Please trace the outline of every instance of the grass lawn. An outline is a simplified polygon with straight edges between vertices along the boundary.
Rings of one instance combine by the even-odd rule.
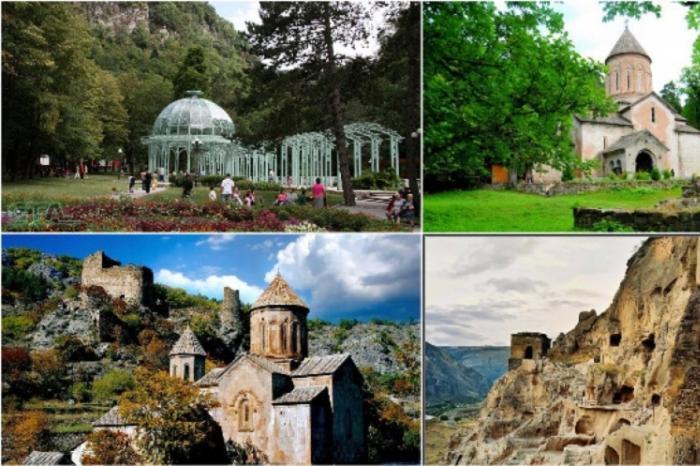
[[[127,177],[117,181],[116,175],[89,175],[87,179],[82,180],[70,178],[40,178],[15,182],[5,180],[2,184],[2,196],[3,204],[17,200],[48,201],[60,200],[65,202],[86,200],[91,198],[109,196],[112,192],[112,188],[116,187],[119,192],[127,191],[128,187]]]
[[[653,207],[658,201],[681,197],[681,187],[669,189],[634,188],[619,190],[608,190],[572,195],[565,195],[549,197],[512,191],[501,191],[486,189],[466,191],[455,191],[426,195],[424,201],[424,228],[426,232],[569,232],[574,231],[573,207],[619,208],[636,209]]]

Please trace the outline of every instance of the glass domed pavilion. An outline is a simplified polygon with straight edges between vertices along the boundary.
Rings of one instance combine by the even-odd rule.
[[[175,101],[166,106],[156,119],[150,135],[141,139],[148,148],[148,170],[167,177],[172,173],[186,172],[207,175],[227,173],[257,181],[267,180],[271,171],[276,181],[297,185],[311,185],[316,177],[322,178],[327,186],[340,185],[340,176],[334,139],[330,131],[302,133],[286,137],[281,142],[279,153],[245,147],[234,139],[235,125],[226,111],[212,101],[202,98],[202,91],[187,91],[184,98]],[[364,166],[371,171],[380,171],[380,150],[384,141],[388,142],[389,166],[399,173],[399,143],[403,138],[396,132],[374,123],[354,123],[344,126],[348,142],[352,145],[353,171],[354,176],[360,176]]]

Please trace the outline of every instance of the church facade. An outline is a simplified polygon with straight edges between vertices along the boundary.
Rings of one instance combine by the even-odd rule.
[[[231,440],[241,446],[253,446],[268,463],[281,464],[342,463],[362,463],[366,452],[366,430],[363,412],[362,376],[349,354],[308,357],[307,306],[278,274],[250,309],[250,352],[239,355],[227,366],[203,373],[205,352],[193,332],[186,328],[170,354],[170,375],[195,382],[200,389],[211,393],[220,405],[209,414],[221,427],[225,441]]]
[[[618,108],[616,112],[603,117],[574,116],[573,135],[574,152],[584,161],[596,160],[600,163],[592,175],[602,177],[612,174],[633,174],[639,171],[667,170],[677,177],[688,178],[700,174],[700,130],[689,125],[686,119],[653,90],[652,83],[651,58],[638,41],[626,27],[606,59],[607,72],[606,79],[606,93],[617,102]],[[533,179],[540,182],[559,181],[562,175],[554,169],[534,174]]]

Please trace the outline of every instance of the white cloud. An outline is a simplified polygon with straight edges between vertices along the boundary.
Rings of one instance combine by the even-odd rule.
[[[259,7],[259,2],[241,2],[235,5],[237,10],[232,14],[227,15],[226,19],[233,23],[237,31],[247,31],[246,22],[260,24]]]
[[[697,36],[696,32],[689,29],[685,18],[688,8],[676,2],[663,2],[661,17],[657,18],[650,14],[645,15],[639,20],[629,19],[629,29],[652,59],[653,88],[658,92],[662,89],[663,85],[671,80],[678,81],[683,68],[690,65],[693,42]],[[601,2],[585,1],[568,1],[553,7],[565,14],[565,27],[577,50],[585,56],[603,62],[624,30],[626,20],[620,17],[611,22],[606,23],[602,22],[603,14]]]
[[[197,241],[196,244],[198,246],[208,246],[212,250],[218,251],[223,249],[225,245],[235,240],[235,235],[229,235],[221,234],[219,235],[212,235],[203,240]]]
[[[180,272],[176,272],[168,269],[160,269],[156,274],[155,281],[159,283],[173,287],[183,288],[191,293],[204,295],[213,298],[221,299],[223,296],[223,288],[226,286],[239,291],[241,300],[245,303],[252,303],[261,294],[263,290],[256,286],[247,283],[234,275],[210,275],[202,279],[198,279],[189,277]]]
[[[420,238],[412,235],[330,234],[310,234],[299,237],[276,254],[276,262],[265,278],[269,283],[278,270],[294,289],[310,291],[312,297],[309,305],[313,308],[335,309],[352,307],[367,303],[402,297],[415,297],[419,294],[420,260]]]
[[[540,331],[554,337],[573,328],[576,324],[579,312],[594,308],[600,313],[607,309],[624,274],[626,262],[634,250],[643,240],[637,237],[428,237],[426,241],[425,268],[426,338],[431,343],[439,345],[508,345],[510,334],[522,331]]]

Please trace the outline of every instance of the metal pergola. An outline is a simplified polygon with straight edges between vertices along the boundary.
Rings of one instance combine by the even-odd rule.
[[[318,177],[328,186],[340,186],[340,168],[334,138],[329,131],[296,134],[283,139],[277,153],[266,148],[270,144],[263,144],[256,148],[246,147],[236,140],[230,140],[214,135],[157,135],[143,138],[143,143],[148,146],[148,170],[164,174],[166,178],[173,173],[185,172],[203,175],[218,175],[229,174],[255,181],[267,181],[271,171],[276,182],[298,186],[310,186]],[[374,123],[354,123],[345,126],[348,147],[352,147],[352,177],[360,176],[364,170],[379,172],[382,153],[386,157],[387,165],[399,174],[399,143],[403,138],[395,131]]]

